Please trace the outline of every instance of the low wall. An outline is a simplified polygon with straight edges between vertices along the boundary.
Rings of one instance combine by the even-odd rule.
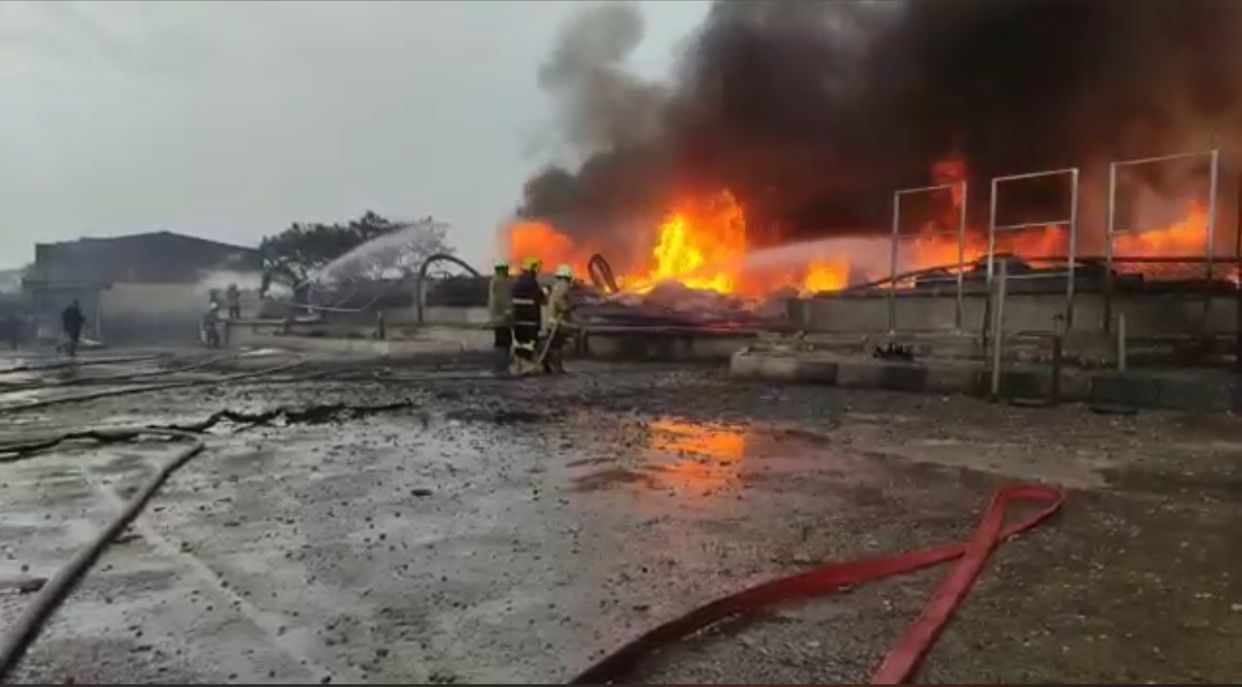
[[[660,328],[617,328],[594,328],[585,332],[579,349],[582,355],[593,358],[616,360],[685,361],[725,361],[758,338],[758,333],[753,331],[737,331],[727,332],[692,329]]]
[[[1113,298],[1113,314],[1125,313],[1128,336],[1136,338],[1178,336],[1201,334],[1230,335],[1237,331],[1237,300],[1229,294],[1211,297],[1206,314],[1204,296],[1191,294],[1119,294]],[[884,332],[889,330],[889,303],[886,294],[824,296],[804,299],[791,308],[800,327],[806,331],[819,333]],[[919,332],[952,330],[955,319],[955,298],[951,295],[933,296],[914,293],[896,295],[894,307],[897,331]],[[1035,294],[1009,294],[1005,301],[1004,323],[1006,331],[1052,331],[1054,316],[1065,311],[1065,294],[1039,293]],[[1074,299],[1073,330],[1086,332],[1102,330],[1104,303],[1101,293],[1078,294]],[[963,298],[962,328],[967,331],[981,331],[987,298],[980,294],[966,294]]]

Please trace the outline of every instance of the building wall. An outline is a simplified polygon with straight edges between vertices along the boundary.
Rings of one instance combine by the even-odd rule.
[[[111,287],[100,292],[100,308],[103,339],[109,343],[160,342],[190,342],[198,339],[199,321],[207,306],[207,294],[197,291],[194,284],[154,284],[114,283]]]

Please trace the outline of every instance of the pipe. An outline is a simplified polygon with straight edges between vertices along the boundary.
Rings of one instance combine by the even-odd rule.
[[[614,274],[608,261],[601,254],[597,253],[592,255],[587,264],[588,274],[595,286],[606,293],[611,294],[615,294],[620,290],[616,281]]]
[[[461,259],[453,255],[444,253],[438,253],[427,257],[421,265],[417,275],[415,299],[416,303],[416,323],[420,326],[424,324],[425,295],[424,283],[431,264],[442,261],[451,262],[463,268],[473,276],[480,278],[481,274],[470,265]]]
[[[131,430],[132,435],[145,434],[191,441],[191,445],[177,453],[161,467],[126,504],[122,511],[116,515],[94,539],[83,548],[40,589],[9,628],[0,642],[0,681],[4,681],[20,659],[31,642],[36,638],[46,619],[51,615],[111,541],[138,515],[149,500],[172,473],[205,448],[205,442],[191,433],[174,430],[148,428],[139,430]]]

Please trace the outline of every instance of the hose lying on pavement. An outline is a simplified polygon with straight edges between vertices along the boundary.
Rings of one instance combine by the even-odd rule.
[[[202,361],[179,367],[97,377],[87,377],[67,379],[35,381],[17,384],[6,384],[0,383],[0,393],[32,389],[92,384],[115,384],[137,379],[144,379],[149,377],[169,375],[202,369],[223,361],[235,358],[235,355],[214,356]]]
[[[143,435],[160,436],[189,441],[190,445],[168,460],[126,504],[124,508],[96,537],[39,589],[15,622],[0,640],[0,682],[4,681],[51,615],[102,552],[137,515],[172,473],[205,448],[205,442],[193,432],[201,432],[225,420],[244,422],[253,427],[283,416],[291,422],[324,422],[348,412],[355,416],[410,407],[415,403],[409,399],[390,403],[370,405],[328,404],[297,408],[283,406],[256,414],[225,409],[214,413],[201,421],[178,427],[156,427],[86,430],[67,433],[43,440],[0,446],[0,462],[12,462],[68,441],[89,439],[101,442],[129,441]]]
[[[231,375],[215,379],[206,379],[181,381],[134,388],[112,389],[71,396],[33,401],[21,404],[0,407],[0,414],[25,411],[63,404],[124,395],[189,387],[216,385],[276,373],[302,365],[305,361],[300,359],[293,362],[267,368],[261,370]]]
[[[703,605],[640,636],[597,662],[573,679],[572,684],[600,684],[619,679],[643,657],[690,634],[731,616],[778,602],[829,594],[842,588],[924,568],[954,559],[960,559],[904,636],[889,652],[870,680],[876,684],[897,684],[909,678],[977,576],[990,553],[1000,543],[1041,523],[1059,511],[1064,499],[1062,492],[1053,486],[1026,484],[1002,487],[996,491],[970,542],[947,544],[911,552],[826,565],[809,571],[763,583]],[[1010,503],[1023,501],[1044,504],[1042,509],[1006,527],[1005,510]]]
[[[125,430],[109,433],[103,430],[100,436],[109,436],[114,440],[143,434],[189,441],[190,445],[180,451],[165,463],[126,504],[123,509],[87,546],[82,549],[40,589],[0,640],[0,681],[4,681],[32,640],[36,637],[44,622],[59,605],[105,548],[138,514],[171,473],[205,448],[205,442],[191,433],[175,430],[146,428],[137,430]]]
[[[125,357],[92,359],[76,359],[45,365],[24,365],[4,369],[0,369],[0,375],[22,372],[51,370],[64,368],[137,362],[158,359],[165,356],[157,354],[151,355]]]

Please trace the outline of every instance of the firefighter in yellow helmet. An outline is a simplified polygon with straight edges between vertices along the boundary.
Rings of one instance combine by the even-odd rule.
[[[567,265],[560,265],[555,272],[555,280],[548,297],[546,312],[545,335],[547,339],[547,350],[544,361],[544,370],[553,373],[564,373],[563,352],[566,341],[575,330],[572,320],[572,303],[570,297],[573,276],[571,268]]]
[[[536,370],[536,345],[541,323],[541,313],[546,297],[538,282],[538,275],[541,263],[537,258],[527,258],[523,264],[523,271],[514,281],[511,289],[513,318],[513,352],[512,371],[518,374],[524,374]]]

